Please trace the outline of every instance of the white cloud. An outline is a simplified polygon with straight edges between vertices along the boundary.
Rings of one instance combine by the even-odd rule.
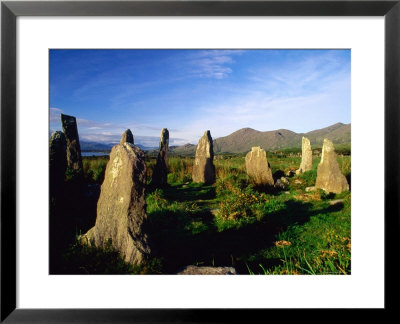
[[[61,126],[61,119],[60,114],[64,112],[63,111],[62,109],[52,107],[51,109],[50,107],[50,122],[59,122]]]
[[[196,53],[189,62],[190,69],[190,73],[195,76],[208,78],[212,78],[221,79],[226,77],[232,72],[232,68],[226,65],[234,63],[232,56],[235,55],[240,54],[244,51],[234,50],[210,50],[208,51],[207,50]]]

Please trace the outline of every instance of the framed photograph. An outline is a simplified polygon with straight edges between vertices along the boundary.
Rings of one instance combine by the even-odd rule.
[[[3,1],[1,7],[1,81],[1,321],[11,322],[104,322],[233,321],[272,309],[327,308],[391,309],[395,301],[390,296],[396,285],[391,251],[398,235],[399,79],[400,4],[396,1],[123,1],[53,1],[37,2]]]

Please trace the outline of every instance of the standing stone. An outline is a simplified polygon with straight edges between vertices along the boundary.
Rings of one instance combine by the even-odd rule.
[[[97,216],[95,226],[86,233],[80,240],[84,243],[91,244],[92,242],[99,247],[104,247],[111,240],[113,248],[119,251],[122,257],[128,262],[132,264],[141,264],[151,252],[148,242],[148,238],[144,229],[147,218],[146,211],[145,189],[146,183],[146,173],[145,154],[141,149],[130,143],[126,142],[123,144],[115,145],[110,154],[110,159],[106,168],[104,181],[101,187],[101,191],[97,207]]]
[[[120,143],[122,146],[125,142],[128,143],[134,144],[134,138],[132,133],[130,129],[127,129],[122,135],[120,142]]]
[[[61,190],[64,180],[67,165],[66,150],[66,139],[64,133],[60,131],[56,131],[52,133],[50,138],[49,149],[49,171],[50,195],[56,195],[56,191]]]
[[[152,179],[152,183],[158,185],[163,185],[161,186],[167,185],[168,165],[168,153],[169,137],[169,133],[168,129],[164,128],[161,131],[160,140],[159,151],[156,164],[154,168]]]
[[[308,138],[304,137],[302,137],[302,157],[301,164],[298,170],[296,170],[296,174],[298,174],[303,173],[307,171],[312,170],[312,151],[310,142]]]
[[[193,182],[211,184],[215,182],[215,167],[213,163],[214,154],[213,149],[213,141],[209,130],[208,129],[200,139],[197,146],[194,164],[193,166],[192,177]]]
[[[72,116],[61,114],[61,118],[62,128],[66,138],[67,151],[67,164],[68,168],[75,170],[83,170],[82,162],[81,151],[78,132],[77,127],[76,118]]]
[[[267,156],[265,151],[259,147],[252,147],[252,151],[248,152],[245,158],[246,170],[247,174],[250,178],[253,183],[258,186],[274,186],[274,181],[271,169],[269,164],[267,160]]]
[[[343,191],[349,190],[349,186],[347,181],[345,177],[341,172],[339,166],[333,144],[330,140],[324,139],[322,151],[322,157],[317,169],[317,177],[315,187],[320,188],[328,192],[339,193]]]

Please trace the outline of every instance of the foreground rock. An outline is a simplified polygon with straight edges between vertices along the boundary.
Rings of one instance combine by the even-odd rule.
[[[302,157],[301,164],[298,170],[296,170],[296,174],[298,174],[303,173],[307,171],[312,170],[312,151],[310,142],[308,138],[302,137]]]
[[[205,267],[207,266],[201,267],[189,265],[180,272],[176,273],[179,275],[237,275],[237,274],[236,270],[232,267]]]
[[[127,129],[122,135],[120,142],[121,146],[122,145],[125,143],[135,144],[134,143],[134,138],[132,133],[130,129]]]
[[[193,166],[192,177],[193,182],[211,184],[215,182],[215,167],[213,163],[214,154],[213,149],[213,142],[209,129],[204,134],[202,138],[201,137],[197,146],[194,164]]]
[[[250,178],[253,183],[258,186],[274,186],[274,181],[271,169],[269,164],[267,160],[267,156],[265,151],[259,147],[252,147],[252,150],[247,154],[245,159],[246,169],[247,174]]]
[[[55,194],[55,191],[61,190],[63,186],[64,179],[67,166],[66,147],[66,139],[64,133],[60,131],[54,131],[51,136],[49,146],[49,172],[50,194]]]
[[[156,164],[154,168],[152,179],[152,184],[163,186],[167,185],[168,165],[168,155],[169,135],[169,131],[164,127],[161,131],[159,149],[159,151]]]
[[[344,191],[349,190],[349,186],[345,176],[341,173],[334,148],[333,143],[327,139],[324,139],[322,151],[322,157],[317,170],[317,177],[315,187],[323,189],[327,192],[340,193]]]
[[[61,114],[61,118],[62,128],[66,138],[67,165],[69,169],[76,170],[82,170],[82,162],[81,151],[78,132],[76,118],[72,116]]]
[[[134,264],[141,264],[151,252],[146,234],[144,228],[147,219],[146,210],[145,192],[146,178],[146,168],[144,152],[139,148],[130,143],[125,142],[123,145],[115,145],[110,154],[110,159],[106,168],[104,181],[101,187],[101,191],[97,207],[97,216],[95,226],[86,233],[81,239],[85,243],[90,244],[94,243],[97,247],[104,247],[111,238],[113,248],[120,252],[125,261]]]

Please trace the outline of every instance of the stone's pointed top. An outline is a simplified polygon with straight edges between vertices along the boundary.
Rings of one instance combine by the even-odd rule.
[[[169,141],[169,132],[167,128],[162,128],[160,136],[160,145],[161,143],[164,144],[168,139]]]
[[[334,146],[332,142],[328,139],[324,138],[323,147],[322,155],[323,153],[324,155],[324,150],[327,153],[333,151],[334,151]]]
[[[260,156],[260,154],[266,157],[266,151],[264,150],[259,146],[255,147],[252,147],[252,148],[251,152],[248,153],[253,154],[257,154],[257,156]]]
[[[71,123],[76,124],[76,117],[68,115],[62,114],[62,113],[60,114],[61,122],[63,125],[69,123],[67,124]]]
[[[61,118],[76,118],[76,117],[69,115],[65,115],[67,114],[60,113]]]
[[[130,129],[127,129],[122,135],[120,142],[121,146],[122,145],[125,143],[127,143],[134,144],[134,140],[133,135]]]

